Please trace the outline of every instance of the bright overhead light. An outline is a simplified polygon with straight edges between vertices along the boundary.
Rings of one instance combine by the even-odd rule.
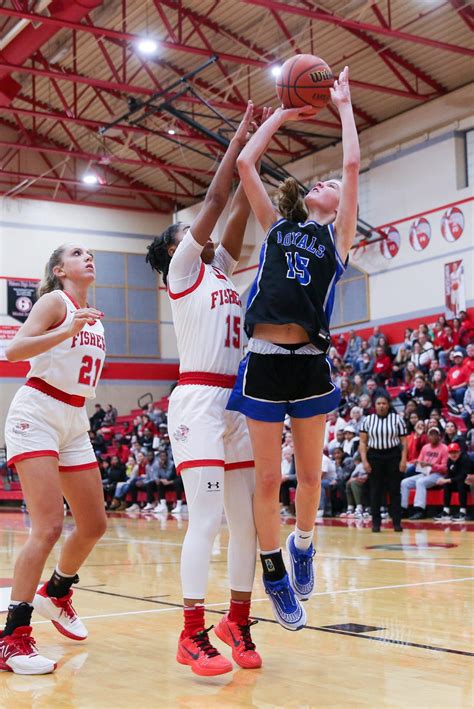
[[[171,128],[170,127],[167,131],[168,134],[171,135],[175,135],[176,132],[175,129]]]
[[[85,173],[87,174],[83,175],[82,180],[85,184],[90,185],[94,185],[98,183],[99,182],[98,178],[95,174],[91,173]]]
[[[281,73],[281,66],[275,66],[271,68],[271,71],[272,75],[276,77],[280,75]]]
[[[143,38],[138,41],[137,46],[138,51],[144,54],[150,55],[156,53],[158,49],[158,45],[156,41],[151,38]]]

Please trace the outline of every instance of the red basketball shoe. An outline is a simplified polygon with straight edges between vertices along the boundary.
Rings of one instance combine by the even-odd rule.
[[[200,630],[196,635],[186,637],[181,634],[179,639],[177,655],[176,658],[179,663],[189,665],[195,674],[203,676],[211,676],[223,674],[232,671],[233,667],[232,663],[220,654],[217,649],[212,646],[208,637],[208,633],[211,628]]]
[[[218,638],[227,644],[232,648],[232,656],[234,661],[241,667],[247,669],[255,669],[262,667],[262,661],[261,657],[257,651],[251,637],[250,627],[258,621],[249,621],[244,624],[239,624],[230,620],[227,613],[221,620],[214,630]]]
[[[53,624],[60,633],[73,640],[83,640],[87,638],[88,632],[84,625],[76,613],[72,605],[71,599],[73,594],[71,589],[65,596],[58,598],[48,596],[46,589],[48,584],[46,583],[36,592],[33,602],[34,609],[42,616],[52,621]]]
[[[31,634],[32,629],[30,625],[16,628],[12,634],[0,637],[0,671],[9,671],[17,674],[30,675],[48,674],[54,671],[57,665],[54,661],[39,655],[35,645],[35,641]]]

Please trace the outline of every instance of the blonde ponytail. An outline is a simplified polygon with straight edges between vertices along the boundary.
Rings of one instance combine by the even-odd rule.
[[[38,297],[55,290],[65,290],[61,281],[54,273],[53,270],[56,266],[61,265],[64,251],[66,247],[63,245],[53,251],[45,267],[44,276],[37,289]]]
[[[279,185],[278,202],[278,209],[281,215],[289,221],[296,222],[305,222],[308,216],[301,194],[298,184],[294,178],[288,177]]]

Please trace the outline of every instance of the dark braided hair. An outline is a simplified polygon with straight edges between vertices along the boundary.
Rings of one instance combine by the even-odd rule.
[[[161,274],[165,285],[167,285],[167,279],[171,257],[168,252],[169,246],[174,244],[174,238],[176,234],[183,226],[183,222],[178,222],[171,225],[161,234],[154,238],[153,242],[147,247],[148,251],[146,258],[146,262],[150,264],[151,268]]]

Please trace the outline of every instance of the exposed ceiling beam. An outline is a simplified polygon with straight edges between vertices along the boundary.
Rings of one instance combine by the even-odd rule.
[[[315,9],[308,9],[288,3],[277,2],[274,0],[241,0],[241,2],[252,5],[275,11],[298,15],[342,27],[363,30],[373,34],[377,34],[387,36],[393,39],[434,47],[442,51],[447,51],[462,54],[469,56],[474,56],[474,49],[444,42],[419,35],[409,33],[391,28],[346,18],[339,15],[331,14]]]

